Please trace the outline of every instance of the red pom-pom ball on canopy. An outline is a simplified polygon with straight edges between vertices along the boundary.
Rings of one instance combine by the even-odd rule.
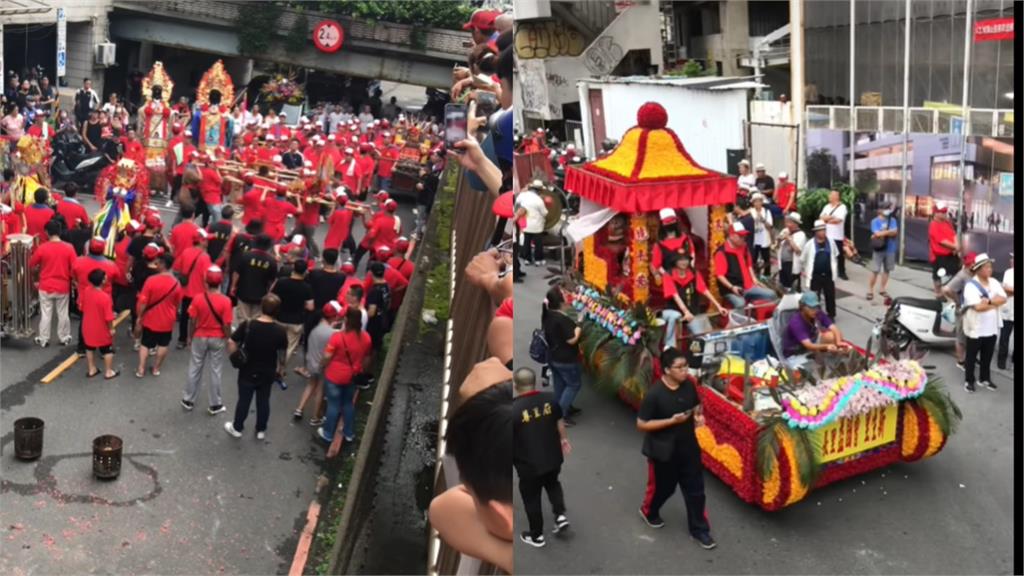
[[[637,114],[637,125],[646,129],[663,129],[667,124],[667,112],[663,106],[654,102],[647,102],[640,107]]]

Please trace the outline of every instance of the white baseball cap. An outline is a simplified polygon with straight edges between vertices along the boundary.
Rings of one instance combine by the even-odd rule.
[[[788,179],[788,173],[784,171],[778,173],[778,178],[781,179]]]

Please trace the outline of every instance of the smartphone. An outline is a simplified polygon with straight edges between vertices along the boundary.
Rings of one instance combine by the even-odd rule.
[[[445,105],[444,114],[445,149],[456,150],[454,144],[466,139],[468,131],[468,113],[466,104],[458,104],[450,103]]]

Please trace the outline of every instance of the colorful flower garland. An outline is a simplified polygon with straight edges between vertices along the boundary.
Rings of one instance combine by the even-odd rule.
[[[854,416],[876,408],[919,396],[923,393],[927,382],[927,374],[916,361],[906,360],[895,363],[881,365],[857,374],[822,382],[818,386],[805,388],[799,391],[805,396],[804,401],[792,396],[783,397],[783,417],[791,428],[816,429],[827,425],[838,418]]]
[[[579,312],[583,313],[586,318],[605,329],[624,344],[635,345],[639,342],[643,334],[643,330],[638,321],[634,319],[625,311],[606,302],[598,291],[592,288],[578,286],[573,299],[573,306]]]
[[[722,298],[719,292],[717,281],[717,276],[713,257],[716,252],[725,242],[725,232],[727,225],[727,215],[724,205],[716,205],[711,208],[709,220],[709,235],[708,244],[709,272],[707,276],[707,286],[712,295],[721,303]]]

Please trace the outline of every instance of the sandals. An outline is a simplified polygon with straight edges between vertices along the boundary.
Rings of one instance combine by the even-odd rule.
[[[293,411],[293,418],[297,420],[299,420],[303,417],[303,413],[302,409],[297,409]]]
[[[104,379],[107,380],[111,380],[116,378],[120,375],[120,371],[119,370],[115,370],[113,374],[110,376],[106,376],[105,374]]]
[[[145,374],[144,372],[140,372],[136,371],[135,373],[135,377],[139,379],[140,379],[144,378]]]
[[[874,296],[873,292],[866,295],[866,300],[871,301],[873,300]]]
[[[150,369],[153,376],[160,376],[160,371],[154,367]]]
[[[96,372],[90,373],[87,372],[86,378],[93,378],[97,376],[100,372],[98,369]]]

